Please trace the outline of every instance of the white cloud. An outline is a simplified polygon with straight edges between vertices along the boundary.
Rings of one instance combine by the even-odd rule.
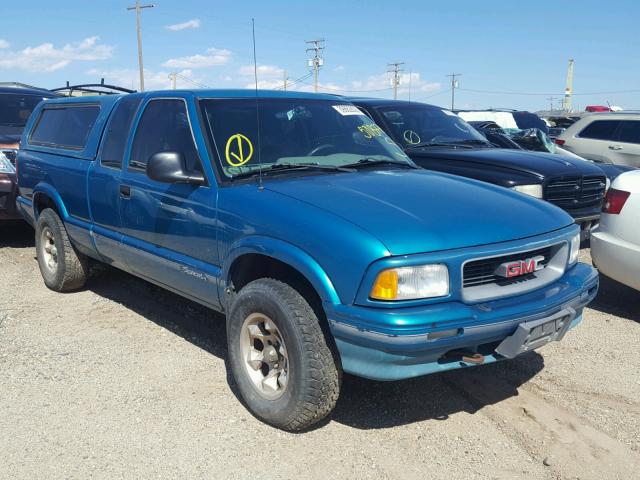
[[[258,89],[275,89],[283,87],[284,79],[284,69],[274,65],[257,65]],[[254,71],[254,65],[246,65],[240,67],[237,73],[241,76],[240,81],[245,83],[245,88],[255,88]]]
[[[86,74],[106,79],[104,82],[127,88],[139,89],[139,71],[136,69],[114,69],[110,70],[90,69]],[[168,71],[153,71],[145,69],[145,90],[166,90],[172,88],[171,82]],[[194,75],[191,70],[186,69],[177,72],[176,85],[178,89],[189,89],[198,88],[197,84],[202,84],[202,79]]]
[[[400,73],[398,92],[402,94],[407,93],[411,90],[413,92],[432,92],[441,89],[441,83],[431,82],[427,82],[421,78],[420,73]],[[352,90],[365,91],[380,91],[391,90],[393,86],[390,75],[386,73],[377,75],[369,76],[365,81],[352,81]]]
[[[30,71],[41,71],[50,72],[62,69],[73,62],[102,60],[110,58],[113,52],[113,46],[98,44],[99,36],[93,36],[78,42],[66,44],[61,48],[57,48],[51,43],[44,43],[35,47],[29,47],[17,52],[4,52],[0,59],[0,68],[19,69]],[[3,48],[8,48],[7,42]]]
[[[198,19],[194,19],[181,23],[169,25],[165,26],[165,29],[172,31],[179,31],[187,29],[198,29],[201,25],[201,21]]]
[[[343,65],[338,65],[331,70],[335,72],[340,72],[345,70],[345,66]]]
[[[0,39],[0,49],[5,49],[9,48],[10,44],[6,40],[2,39]]]
[[[195,69],[227,64],[231,57],[231,51],[224,49],[210,48],[206,50],[204,55],[200,54],[172,59],[168,60],[162,64],[163,67],[172,68]]]

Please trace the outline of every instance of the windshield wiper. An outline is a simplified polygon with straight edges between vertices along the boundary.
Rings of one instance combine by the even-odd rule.
[[[262,175],[268,175],[272,173],[283,172],[295,170],[315,170],[336,171],[352,173],[356,171],[352,168],[348,168],[344,166],[326,165],[315,163],[276,163],[262,169]],[[259,168],[248,172],[243,172],[232,176],[232,179],[236,179],[249,177],[259,175],[260,170]]]
[[[491,142],[487,141],[488,140],[474,139],[466,139],[454,143],[456,143],[456,144],[477,145],[481,145],[492,146]]]
[[[391,165],[398,165],[403,166],[409,168],[420,168],[410,163],[405,161],[392,160],[388,159],[377,159],[369,157],[364,157],[357,162],[343,165],[343,167],[352,168],[356,168],[361,166],[378,165],[388,164]]]
[[[449,147],[474,148],[470,145],[466,145],[460,142],[424,142],[422,143],[414,144],[405,146],[405,149],[411,149],[429,147],[436,147],[440,146]]]

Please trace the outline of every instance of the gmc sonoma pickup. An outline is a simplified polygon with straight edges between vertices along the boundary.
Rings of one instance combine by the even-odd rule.
[[[578,262],[579,228],[563,210],[529,196],[479,181],[418,169],[397,144],[355,106],[335,96],[285,92],[185,90],[54,100],[43,102],[30,118],[18,156],[19,210],[35,228],[37,259],[46,286],[59,292],[81,288],[87,280],[89,261],[105,262],[226,314],[229,364],[243,400],[256,417],[286,430],[302,430],[331,413],[339,394],[342,371],[378,380],[395,380],[508,359],[561,338],[582,319],[583,307],[593,299],[599,285],[596,270]]]

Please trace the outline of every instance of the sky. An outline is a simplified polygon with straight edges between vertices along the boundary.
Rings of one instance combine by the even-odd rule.
[[[146,90],[170,88],[169,73],[177,73],[177,88],[254,88],[251,18],[255,20],[259,88],[283,88],[285,74],[291,89],[312,90],[306,41],[324,37],[323,65],[319,74],[319,91],[341,94],[393,98],[388,62],[402,62],[398,98],[451,107],[451,73],[460,73],[455,94],[455,108],[509,108],[537,110],[559,107],[565,86],[568,59],[575,59],[573,107],[582,111],[586,105],[617,105],[627,109],[640,108],[640,0],[490,1],[389,1],[355,1],[151,0],[156,6],[142,11],[142,31]],[[139,89],[135,13],[125,9],[136,0],[30,0],[26,2],[0,1],[0,18],[4,19],[0,33],[0,81],[17,81],[47,88],[101,81]]]

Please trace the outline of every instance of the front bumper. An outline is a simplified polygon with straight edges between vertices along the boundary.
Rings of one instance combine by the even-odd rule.
[[[14,220],[22,218],[16,210],[16,205],[17,187],[15,175],[3,173],[0,176],[0,220]]]
[[[449,354],[460,350],[484,354],[484,363],[491,363],[506,358],[494,351],[504,339],[514,334],[520,324],[552,316],[568,308],[575,311],[570,327],[574,327],[581,321],[583,308],[595,297],[598,287],[598,272],[589,265],[580,263],[570,269],[557,281],[540,289],[520,295],[471,305],[460,302],[447,302],[418,307],[391,309],[386,309],[348,305],[324,304],[325,311],[340,354],[344,371],[356,375],[377,380],[398,380],[473,365]],[[375,329],[364,326],[376,325]]]

